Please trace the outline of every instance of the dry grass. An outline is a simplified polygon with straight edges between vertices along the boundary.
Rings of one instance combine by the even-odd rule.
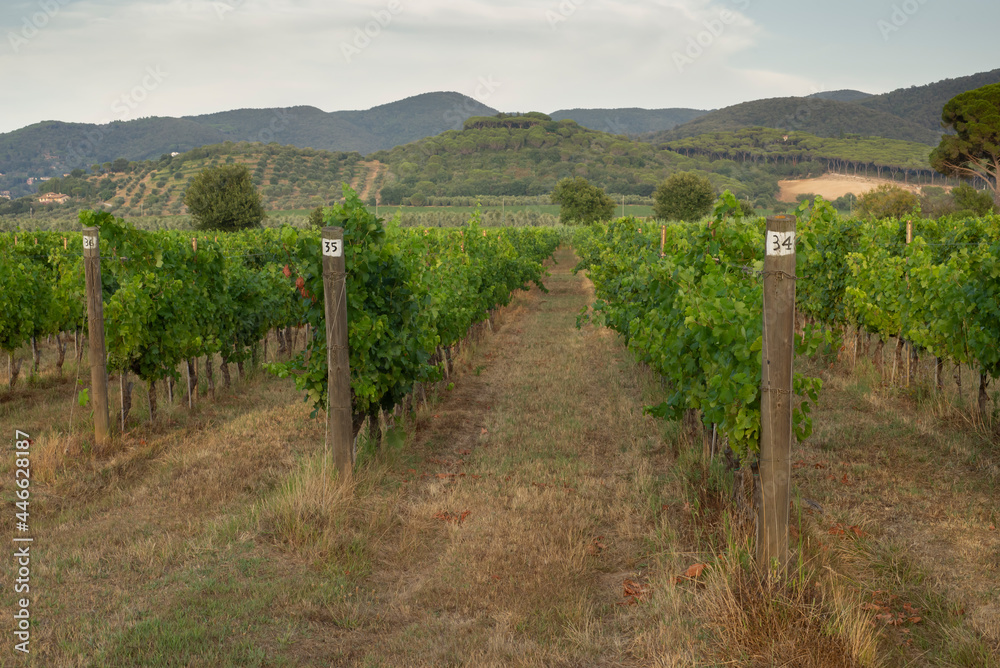
[[[792,577],[781,584],[758,576],[747,555],[752,522],[733,508],[733,479],[720,463],[705,467],[696,448],[680,443],[677,428],[643,415],[643,405],[658,402],[659,381],[632,361],[612,333],[591,327],[574,329],[575,316],[592,295],[587,280],[569,273],[573,258],[564,251],[547,284],[552,292],[524,294],[494,320],[494,331],[458,355],[453,390],[444,385],[377,449],[367,443],[351,482],[337,482],[322,457],[323,428],[288,383],[254,377],[194,409],[164,405],[156,425],[145,423],[143,393],[136,392],[135,422],[106,449],[94,451],[79,411],[67,433],[74,382],[45,378],[2,399],[0,415],[35,436],[31,523],[39,541],[32,576],[36,621],[34,665],[85,666],[247,665],[274,666],[815,666],[996,665],[997,573],[995,454],[949,409],[883,389],[870,375],[829,369],[813,439],[797,448],[794,550],[800,556]],[[887,625],[878,614],[904,611],[903,604],[919,609],[920,622]],[[676,578],[698,562],[709,566],[698,579]],[[0,604],[12,608],[12,594],[6,590]],[[824,506],[817,513],[803,498]]]

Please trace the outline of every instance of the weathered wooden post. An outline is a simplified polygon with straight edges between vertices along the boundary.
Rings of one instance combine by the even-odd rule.
[[[913,373],[913,358],[915,349],[912,342],[907,342],[907,356],[905,368],[905,386],[909,389],[911,382],[911,377]],[[907,247],[911,244],[913,235],[913,225],[912,220],[907,220],[906,225],[906,241]],[[906,277],[907,291],[909,291],[909,260],[907,257],[906,262],[907,266],[906,273]],[[902,331],[900,335],[902,337]]]
[[[89,358],[91,370],[91,399],[94,413],[95,441],[100,446],[109,440],[109,407],[104,324],[99,243],[99,229],[95,227],[85,227],[83,231],[85,278],[88,311],[89,341]]]
[[[344,252],[343,227],[323,227],[322,234],[323,270],[325,305],[328,376],[328,426],[327,447],[332,449],[334,464],[342,480],[351,475],[353,466],[353,439],[347,317],[346,274]]]
[[[758,508],[756,556],[760,567],[771,567],[774,563],[782,573],[788,562],[788,527],[791,471],[790,450],[792,435],[792,398],[796,263],[795,244],[796,216],[782,215],[767,218],[763,291],[763,328],[760,462],[761,503]]]

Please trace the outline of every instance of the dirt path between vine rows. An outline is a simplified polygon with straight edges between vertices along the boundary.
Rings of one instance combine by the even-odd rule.
[[[448,397],[420,418],[409,454],[414,464],[401,470],[405,491],[396,525],[365,586],[371,588],[370,612],[379,616],[349,630],[336,628],[297,648],[298,657],[325,655],[361,665],[618,665],[629,662],[635,615],[622,593],[625,579],[641,580],[653,517],[649,498],[654,468],[666,465],[665,449],[652,418],[643,416],[638,380],[622,373],[630,363],[610,332],[593,328],[575,329],[575,318],[591,297],[586,279],[570,273],[575,257],[563,250],[546,283],[549,293],[533,292],[485,344]]]

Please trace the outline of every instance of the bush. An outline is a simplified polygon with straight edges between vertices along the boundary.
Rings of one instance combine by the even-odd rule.
[[[872,218],[900,218],[920,211],[920,203],[918,197],[913,193],[891,184],[884,184],[860,196],[857,203],[859,215]]]
[[[560,205],[560,222],[565,224],[574,223],[580,223],[587,224],[598,221],[611,219],[614,214],[614,203],[602,189],[589,183],[585,178],[579,177],[565,178],[557,182],[551,196],[551,201]]]
[[[653,195],[654,200],[653,211],[656,218],[666,220],[696,221],[709,213],[716,198],[715,189],[707,178],[691,172],[673,174],[657,188]]]
[[[191,212],[199,229],[226,230],[242,229],[260,226],[264,216],[264,212],[260,194],[253,184],[249,170],[243,165],[227,165],[219,167],[207,168],[192,179],[184,198],[184,202]]]

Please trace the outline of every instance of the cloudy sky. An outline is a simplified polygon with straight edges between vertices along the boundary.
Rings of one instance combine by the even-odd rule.
[[[3,0],[0,10],[0,77],[4,83],[0,133],[44,120],[103,122],[150,116],[182,116],[249,107],[315,106],[327,111],[367,108],[429,91],[457,91],[503,111],[551,111],[574,107],[716,108],[748,100],[846,88],[876,93],[1000,67],[996,28],[1000,23],[1000,3],[982,0],[845,0],[822,2],[780,0]]]

